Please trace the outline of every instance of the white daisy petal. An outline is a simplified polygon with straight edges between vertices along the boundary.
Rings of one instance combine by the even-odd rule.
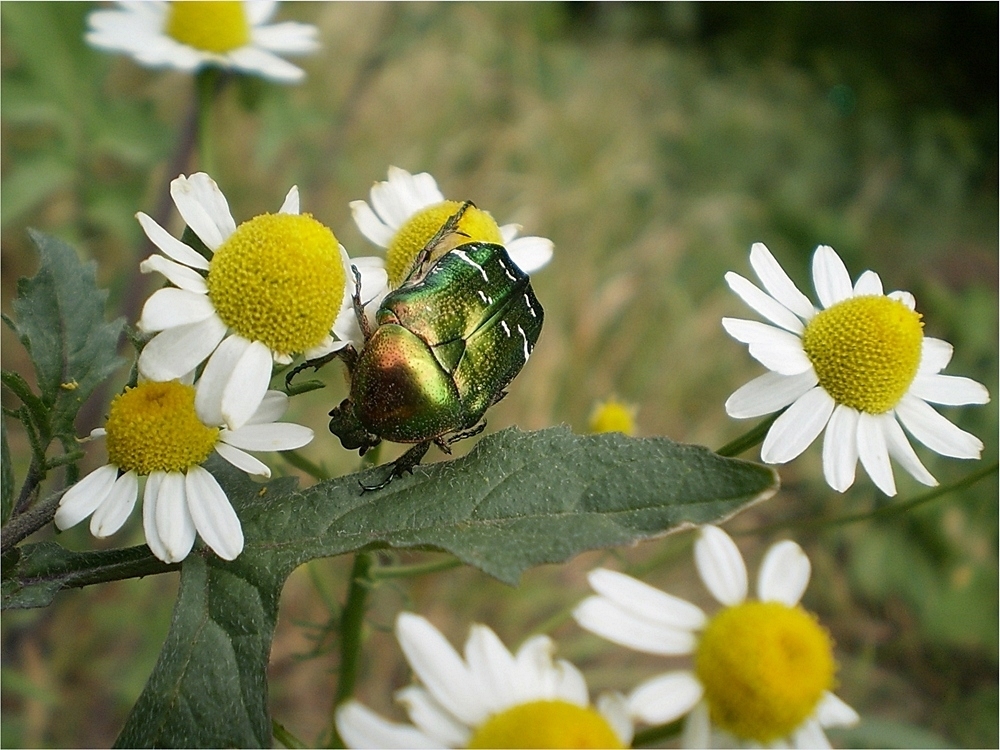
[[[374,212],[367,202],[360,200],[350,202],[350,208],[356,225],[363,235],[375,244],[386,249],[390,245],[395,233],[394,229],[386,225]]]
[[[591,596],[579,603],[573,611],[573,617],[582,628],[615,643],[641,652],[665,655],[676,655],[692,653],[695,646],[695,637],[691,631],[667,627],[631,613],[602,596]]]
[[[251,344],[248,340],[238,335],[231,335],[221,342],[209,358],[196,387],[195,409],[200,420],[207,425],[220,425],[224,423],[222,412],[222,401],[226,388],[242,357]]]
[[[634,732],[634,726],[629,714],[628,703],[625,697],[617,692],[608,692],[600,694],[596,702],[596,707],[598,711],[610,725],[624,747],[629,747],[632,743]]]
[[[562,700],[581,707],[589,706],[589,696],[585,679],[580,671],[568,661],[562,659],[557,661],[552,672],[554,679],[549,698],[553,700]]]
[[[170,234],[145,213],[139,212],[136,216],[145,234],[154,245],[175,261],[191,268],[207,270],[210,264],[208,260],[192,248]]]
[[[891,414],[877,416],[861,412],[858,418],[858,449],[859,459],[872,480],[883,493],[890,497],[896,495],[896,489],[892,469],[890,463],[883,425],[880,417],[885,416],[892,420]]]
[[[787,275],[767,248],[763,243],[754,243],[751,248],[750,259],[751,265],[766,291],[780,303],[804,320],[809,320],[817,313],[816,309],[807,297],[801,292]]]
[[[915,299],[911,293],[904,291],[894,291],[887,295],[886,296],[902,303],[910,310],[915,310]]]
[[[796,375],[812,369],[812,365],[804,352],[801,339],[792,333],[761,322],[741,319],[723,318],[722,323],[726,331],[734,338],[748,345],[750,354],[767,368],[785,375]]]
[[[832,692],[826,691],[820,700],[816,710],[815,715],[821,726],[825,728],[838,727],[850,727],[860,722],[860,717],[857,712]]]
[[[501,711],[517,703],[517,686],[515,682],[515,659],[491,629],[483,625],[473,625],[465,645],[465,659],[473,678],[478,682],[480,693],[488,703],[488,707],[491,712]]]
[[[390,165],[388,172],[389,178],[388,182],[392,191],[393,195],[401,210],[399,216],[410,217],[432,204],[425,202],[416,177],[405,170]]]
[[[527,274],[531,274],[547,265],[552,259],[554,252],[554,244],[547,238],[533,236],[517,237],[507,245],[507,251],[510,258],[519,269]]]
[[[835,407],[827,425],[823,443],[823,469],[825,478],[830,487],[839,492],[844,492],[854,483],[858,454],[857,435],[859,412],[853,408],[840,404]]]
[[[848,271],[842,260],[832,248],[825,245],[820,245],[813,255],[812,269],[813,279],[816,293],[824,309],[853,296],[853,290]]]
[[[288,192],[282,205],[279,210],[279,213],[284,214],[298,215],[300,212],[300,198],[297,186],[293,186]]]
[[[258,27],[272,18],[277,9],[278,4],[278,0],[249,0],[243,4],[247,18],[252,27]]]
[[[642,683],[627,698],[630,714],[650,724],[664,724],[679,718],[690,711],[703,697],[703,687],[693,672],[685,670],[669,672]]]
[[[317,39],[317,28],[313,25],[289,21],[266,26],[259,26],[253,29],[252,40],[255,45],[263,48],[273,53],[286,54],[305,54],[318,50],[320,45]]]
[[[799,545],[792,541],[786,540],[772,545],[768,550],[758,572],[757,591],[758,598],[763,601],[776,601],[792,607],[798,604],[808,584],[811,571],[811,564],[808,557]]]
[[[370,198],[372,207],[378,216],[389,226],[397,230],[410,218],[411,213],[405,203],[406,199],[401,193],[406,190],[401,181],[391,179],[387,182],[379,182],[374,184],[370,192]]]
[[[711,748],[711,726],[707,704],[703,701],[696,704],[685,719],[681,743],[682,748]]]
[[[773,413],[789,405],[817,385],[818,381],[815,371],[811,369],[797,375],[788,376],[770,371],[750,381],[733,393],[726,401],[725,408],[728,415],[740,419],[756,417]]]
[[[921,346],[921,358],[918,370],[919,374],[934,374],[945,368],[951,360],[954,350],[951,344],[942,340],[930,337],[924,337]]]
[[[910,395],[929,402],[944,405],[986,404],[990,399],[989,393],[985,386],[978,382],[966,377],[935,374],[918,374],[914,379],[908,391]]]
[[[822,388],[817,386],[800,397],[782,414],[775,421],[764,440],[761,450],[761,458],[765,463],[780,464],[790,461],[802,453],[818,436],[826,425],[835,407],[835,402]]]
[[[431,749],[445,747],[426,736],[414,727],[388,721],[356,701],[350,700],[337,708],[335,718],[338,733],[349,748],[385,748],[412,749],[425,748]]]
[[[625,574],[606,569],[596,569],[587,574],[588,582],[595,591],[626,611],[667,627],[684,630],[699,630],[705,625],[706,616],[700,608],[680,598],[671,595]]]
[[[140,373],[149,380],[166,381],[178,378],[194,370],[216,347],[222,340],[226,332],[226,326],[216,314],[200,322],[168,329],[159,333],[145,345],[139,357],[138,366]]]
[[[304,446],[312,440],[314,433],[310,428],[297,424],[284,422],[278,423],[273,422],[264,424],[247,424],[237,430],[224,430],[220,435],[220,440],[235,447],[252,451],[280,451],[291,450]]]
[[[420,208],[424,208],[444,201],[444,197],[432,175],[426,172],[424,172],[413,175],[413,184],[420,204]]]
[[[67,490],[62,497],[54,517],[55,526],[62,531],[76,525],[95,512],[111,493],[116,481],[118,473],[117,467],[107,464],[93,471]]]
[[[185,493],[185,476],[179,472],[167,472],[162,475],[155,504],[156,516],[154,520],[156,527],[156,533],[162,543],[165,554],[164,561],[168,563],[179,562],[187,556],[193,545],[196,535],[196,528],[189,511]]]
[[[422,687],[412,685],[398,691],[395,695],[397,701],[404,706],[411,721],[422,733],[443,747],[465,747],[469,741],[471,733],[468,727],[458,721],[436,702],[432,696]]]
[[[793,734],[792,741],[794,747],[804,750],[820,749],[820,750],[832,748],[819,722],[814,719],[807,719]]]
[[[146,542],[152,553],[159,559],[165,562],[171,562],[168,552],[160,537],[156,522],[156,506],[161,485],[165,472],[154,471],[147,477],[143,497],[143,526]]]
[[[94,513],[91,519],[90,528],[92,535],[98,538],[106,538],[119,530],[131,514],[138,496],[138,478],[135,471],[129,471],[118,478],[108,495]]]
[[[172,328],[201,322],[216,314],[214,306],[207,295],[172,287],[166,287],[158,290],[151,295],[144,305],[137,326],[142,332],[157,332]]]
[[[487,715],[485,704],[467,667],[446,639],[431,623],[421,616],[403,612],[396,619],[396,636],[409,663],[421,682],[441,705],[458,719],[469,725],[478,725]]]
[[[251,46],[245,46],[228,53],[228,57],[233,66],[244,71],[258,74],[273,81],[285,83],[293,83],[301,81],[305,76],[305,71],[275,54],[263,48]]]
[[[200,466],[192,466],[187,471],[185,481],[185,490],[188,508],[198,533],[207,545],[223,560],[233,560],[243,551],[244,537],[240,521],[227,496],[212,474]]]
[[[235,430],[244,425],[257,410],[268,388],[272,370],[272,360],[270,351],[265,344],[254,340],[242,353],[223,390],[221,402],[221,410],[222,416],[229,428]]]
[[[865,270],[858,279],[854,286],[854,296],[884,296],[883,287],[881,280],[878,274],[870,270]]]
[[[287,409],[289,398],[286,394],[280,391],[268,390],[265,394],[258,409],[251,418],[247,421],[247,425],[272,423],[276,421],[282,417]]]
[[[519,234],[523,227],[518,224],[506,224],[499,227],[503,245],[509,245]]]
[[[224,442],[219,441],[214,447],[215,451],[227,461],[243,471],[253,476],[257,476],[269,478],[271,474],[269,467],[261,461],[245,452]]]
[[[227,200],[215,181],[206,172],[198,172],[190,176],[187,181],[191,197],[205,209],[224,241],[235,232],[236,224],[229,207]]]
[[[738,548],[730,536],[720,528],[712,525],[702,525],[694,547],[695,562],[701,579],[715,599],[725,606],[734,606],[744,601],[746,597],[748,586],[746,567]]]
[[[924,466],[917,456],[901,427],[891,413],[880,417],[889,455],[901,464],[904,469],[922,484],[929,486],[937,486],[938,482]]]
[[[970,459],[979,459],[984,446],[977,437],[959,428],[933,409],[929,404],[907,393],[900,401],[895,410],[904,427],[922,444],[941,455],[957,458]]]
[[[730,288],[749,306],[764,317],[780,327],[792,333],[801,335],[804,329],[802,321],[787,308],[772,297],[761,290],[748,280],[736,273],[729,272],[725,274],[725,279]]]
[[[305,360],[309,360],[322,358],[328,354],[341,349],[348,345],[349,341],[342,341],[334,340],[331,336],[327,336],[320,345],[306,350],[302,353]],[[290,364],[291,358],[288,359]]]
[[[155,253],[140,263],[140,271],[144,273],[157,272],[165,276],[170,283],[183,290],[207,296],[207,285],[204,277],[188,266],[182,265]]]
[[[212,193],[210,186],[202,179],[194,179],[199,175],[193,175],[190,179],[182,175],[170,182],[170,193],[179,212],[187,225],[210,250],[215,251],[228,237],[231,232],[225,235],[216,220],[220,218],[212,209],[218,207],[218,201],[211,197]],[[210,198],[212,205],[205,205],[200,201],[205,198]],[[221,194],[216,185],[216,191]]]

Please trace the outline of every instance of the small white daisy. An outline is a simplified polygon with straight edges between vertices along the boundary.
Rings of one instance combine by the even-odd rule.
[[[388,167],[388,181],[375,183],[370,192],[371,205],[362,200],[353,201],[350,205],[355,222],[362,233],[375,244],[387,250],[386,264],[391,288],[397,288],[409,273],[413,261],[419,252],[461,204],[457,201],[445,200],[434,178],[426,172],[413,175],[398,167]],[[521,227],[515,223],[499,226],[488,213],[477,208],[466,211],[458,226],[471,240],[504,244],[511,259],[524,272],[530,274],[546,265],[553,255],[553,242],[545,238],[532,236],[518,237]]]
[[[686,715],[683,743],[685,747],[731,746],[733,742],[780,746],[787,741],[797,748],[829,747],[823,728],[852,725],[858,721],[857,713],[832,693],[836,669],[830,637],[813,616],[798,605],[810,577],[810,561],[798,545],[788,540],[771,545],[762,563],[757,582],[757,601],[747,601],[747,570],[734,541],[718,527],[702,526],[695,547],[695,563],[706,588],[725,607],[709,619],[699,607],[623,574],[604,569],[593,570],[587,578],[597,595],[586,598],[574,611],[574,618],[583,628],[620,645],[651,654],[694,656],[694,669],[668,672],[640,684],[626,699],[631,717],[653,724],[665,724]]]
[[[923,324],[912,294],[898,291],[885,295],[879,275],[866,270],[852,286],[846,266],[830,246],[818,246],[812,261],[813,282],[823,310],[819,310],[799,291],[764,245],[756,242],[751,249],[750,262],[766,292],[736,273],[726,273],[727,284],[742,300],[775,325],[725,317],[722,324],[730,335],[749,346],[749,353],[770,371],[736,390],[726,402],[727,413],[734,418],[754,418],[789,407],[771,426],[760,451],[764,463],[783,464],[800,455],[825,429],[822,464],[827,483],[841,493],[853,484],[858,459],[878,488],[891,497],[896,493],[890,455],[921,483],[934,487],[937,482],[920,461],[900,425],[922,444],[943,456],[977,460],[984,446],[978,438],[958,428],[929,405],[983,404],[989,401],[988,389],[972,379],[939,374],[951,359],[953,347],[945,341],[923,336]]]
[[[298,352],[313,360],[360,338],[350,304],[355,287],[351,264],[362,273],[362,292],[369,299],[385,288],[385,272],[378,258],[349,259],[331,231],[308,214],[300,214],[298,189],[291,188],[278,214],[263,214],[236,226],[223,193],[205,172],[190,177],[180,176],[170,183],[171,195],[185,223],[212,254],[209,259],[171,235],[143,212],[136,214],[144,232],[165,255],[153,255],[141,263],[142,272],[161,272],[173,286],[158,290],[147,300],[138,323],[139,330],[156,334],[143,348],[138,363],[140,372],[150,380],[164,381],[178,378],[208,360],[199,382],[197,409],[206,424],[226,423],[232,430],[241,426],[255,411],[269,384],[273,362],[287,365]]]
[[[72,527],[91,515],[90,532],[100,539],[118,532],[131,513],[139,493],[139,477],[147,476],[143,496],[143,524],[147,544],[155,556],[167,563],[179,562],[189,554],[197,533],[220,558],[234,560],[243,549],[244,538],[240,521],[221,486],[201,465],[214,451],[236,467],[252,475],[270,477],[269,467],[244,451],[287,451],[308,444],[314,435],[311,429],[297,424],[277,422],[287,408],[287,395],[270,390],[246,425],[236,430],[203,423],[195,412],[195,387],[175,380],[168,382],[144,381],[113,399],[105,426],[92,432],[92,437],[106,437],[109,462],[71,487],[62,497],[54,519],[59,530]]]
[[[180,2],[118,2],[116,9],[95,11],[89,14],[86,42],[103,50],[127,54],[146,67],[168,67],[190,72],[205,66],[214,66],[260,76],[279,82],[288,83],[300,81],[305,75],[303,70],[283,59],[278,54],[297,55],[318,50],[317,29],[314,25],[294,22],[268,24],[278,4],[274,1],[231,2],[227,0],[184,0]]]
[[[338,708],[335,719],[338,732],[350,748],[514,748],[518,747],[593,748],[627,747],[632,740],[633,726],[627,714],[623,696],[616,693],[604,694],[592,708],[583,675],[566,660],[553,661],[554,644],[547,636],[536,636],[527,641],[512,655],[489,627],[472,625],[463,659],[429,621],[415,614],[401,613],[396,620],[396,635],[406,657],[423,686],[412,685],[397,692],[396,699],[405,706],[413,725],[392,723],[352,699]]]

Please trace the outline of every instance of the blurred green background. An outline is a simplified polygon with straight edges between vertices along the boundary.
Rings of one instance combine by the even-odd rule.
[[[718,447],[752,426],[726,418],[723,401],[762,369],[721,330],[720,317],[749,313],[722,283],[727,269],[749,275],[748,247],[763,240],[803,289],[811,291],[807,264],[817,243],[833,244],[855,277],[868,267],[880,272],[887,288],[912,290],[929,334],[953,342],[957,351],[948,372],[976,378],[997,397],[997,4],[823,4],[464,4],[288,3],[278,17],[316,23],[323,51],[297,60],[309,74],[302,85],[285,88],[250,79],[227,87],[217,105],[215,174],[238,222],[278,207],[292,183],[301,189],[303,208],[331,227],[353,256],[376,252],[353,226],[348,207],[392,166],[433,173],[446,197],[473,200],[498,218],[555,241],[555,260],[532,279],[547,321],[533,358],[490,418],[490,427],[538,428],[564,422],[583,432],[595,401],[615,394],[638,408],[638,432]],[[806,521],[871,510],[889,502],[863,477],[843,496],[822,483],[818,445],[782,471],[780,495],[730,522],[753,572],[767,543],[793,537],[809,551],[815,572],[805,602],[834,634],[840,666],[838,693],[864,716],[857,729],[830,733],[836,744],[871,747],[998,746],[998,527],[996,475],[900,517],[837,526]],[[157,281],[136,276],[137,262],[149,252],[133,214],[161,211],[168,180],[199,167],[175,157],[193,100],[192,79],[89,49],[82,40],[89,4],[5,3],[0,4],[2,309],[9,314],[17,277],[33,274],[36,262],[25,231],[29,226],[63,237],[99,264],[98,279],[112,289],[112,313],[134,316]],[[168,628],[176,574],[62,593],[48,609],[3,614],[1,745],[6,746],[109,746],[150,672]],[[585,555],[568,565],[535,569],[513,590],[468,569],[380,587],[373,596],[360,696],[373,707],[402,719],[390,696],[410,678],[388,629],[403,606],[423,612],[460,645],[472,621],[487,622],[512,646],[542,628],[588,676],[592,691],[628,688],[675,663],[622,650],[581,633],[565,612],[586,593],[584,573],[598,563],[627,568],[654,584],[709,605],[691,565],[689,533],[630,549]],[[309,744],[324,739],[337,664],[330,627],[351,563],[338,557],[297,570],[286,588],[271,663],[274,717]],[[353,471],[358,460],[326,432],[326,413],[345,393],[340,372],[332,365],[323,374],[330,387],[295,400],[290,417],[311,425],[319,436],[304,453],[336,474]],[[987,406],[944,410],[948,417],[984,439],[984,463],[997,460],[996,400]],[[941,483],[957,480],[980,464],[948,460],[917,448]],[[124,373],[80,416],[80,435],[98,423]],[[27,357],[5,327],[2,366],[28,374]],[[28,464],[25,437],[8,424],[18,480]],[[82,526],[59,536],[62,543],[82,550],[100,546]],[[142,543],[135,517],[107,546]],[[923,489],[897,469],[901,500]],[[99,446],[83,464],[87,471],[106,460]],[[274,456],[275,473],[296,473]]]

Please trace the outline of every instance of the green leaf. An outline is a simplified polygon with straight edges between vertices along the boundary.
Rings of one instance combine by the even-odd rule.
[[[5,524],[10,517],[13,509],[14,499],[14,477],[6,426],[6,418],[0,418],[0,525]]]
[[[96,386],[113,373],[124,361],[115,353],[124,322],[121,318],[109,323],[104,321],[104,307],[108,292],[97,287],[95,279],[95,262],[81,263],[75,250],[63,241],[32,230],[30,235],[41,256],[41,264],[35,277],[18,281],[18,298],[13,301],[18,335],[31,356],[44,403],[54,409],[52,423],[57,433],[73,433],[72,421],[80,407]]]
[[[282,582],[297,566],[314,558],[385,547],[443,550],[505,582],[515,584],[523,571],[536,564],[561,562],[586,550],[622,545],[662,535],[685,526],[722,520],[777,491],[777,474],[767,467],[719,456],[702,447],[683,445],[664,438],[631,439],[618,434],[578,436],[562,426],[528,434],[512,428],[483,438],[469,455],[453,461],[421,467],[380,491],[362,493],[358,479],[370,483],[385,475],[386,467],[323,482],[298,492],[293,479],[279,479],[262,486],[220,460],[210,465],[241,517],[246,541],[244,553],[228,564],[201,549],[183,563],[182,588],[164,651],[119,740],[120,745],[269,745],[265,673]],[[144,547],[121,551],[137,557],[113,562],[105,553],[69,553],[33,560],[38,545],[26,545],[21,561],[4,562],[4,606],[31,606],[43,603],[59,588],[97,581],[101,571],[83,569],[118,563],[117,577],[156,572],[157,563]]]

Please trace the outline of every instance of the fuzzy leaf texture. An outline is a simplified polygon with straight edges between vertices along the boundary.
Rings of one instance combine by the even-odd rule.
[[[315,558],[385,547],[442,550],[512,585],[529,566],[564,561],[586,550],[617,546],[660,536],[687,525],[718,521],[777,491],[777,475],[772,469],[660,438],[633,439],[616,434],[578,436],[561,426],[527,434],[512,428],[483,438],[467,457],[419,468],[380,491],[361,494],[357,479],[370,483],[384,476],[385,467],[320,483],[300,492],[288,478],[261,485],[217,461],[210,464],[242,518],[246,542],[243,554],[229,564],[200,549],[182,564],[180,592],[168,638],[159,660],[117,743],[121,746],[269,746],[271,742],[265,675],[281,587],[296,566]],[[152,573],[149,553],[128,561],[102,553],[64,553],[61,563],[48,554],[34,555],[30,544],[15,564],[5,566],[4,607],[40,606],[61,588],[88,584],[102,578],[98,568],[122,577],[132,565],[137,576]],[[84,572],[89,554],[95,571]]]
[[[107,291],[97,288],[95,277],[96,263],[82,263],[74,249],[57,238],[29,230],[42,262],[35,277],[18,280],[18,296],[13,302],[16,332],[32,359],[43,404],[52,410],[50,423],[55,434],[72,434],[74,417],[86,399],[101,382],[115,372],[123,362],[116,352],[123,325],[121,318],[109,323],[104,319]]]

